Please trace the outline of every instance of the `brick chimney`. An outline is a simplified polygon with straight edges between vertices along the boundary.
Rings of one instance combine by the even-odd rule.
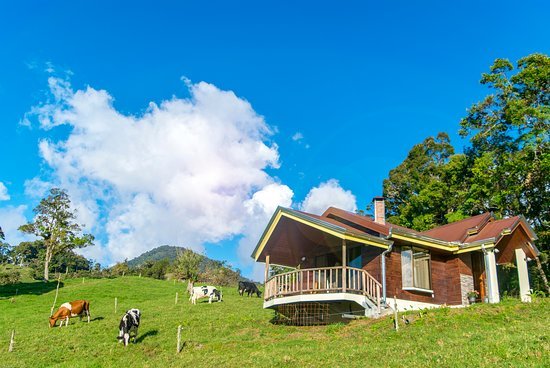
[[[373,199],[374,211],[374,220],[375,222],[380,224],[385,225],[385,206],[384,197],[374,197]]]

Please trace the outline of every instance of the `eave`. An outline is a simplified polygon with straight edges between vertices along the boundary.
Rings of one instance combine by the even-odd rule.
[[[268,224],[257,245],[252,253],[251,257],[257,261],[265,247],[270,237],[280,221],[283,217],[306,225],[341,239],[386,249],[394,242],[367,234],[360,234],[352,232],[345,228],[307,215],[300,212],[282,207],[278,207]]]

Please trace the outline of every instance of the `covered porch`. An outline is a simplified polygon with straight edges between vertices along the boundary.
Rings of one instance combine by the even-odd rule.
[[[264,308],[277,309],[278,306],[295,303],[330,303],[332,310],[336,309],[338,303],[347,305],[351,303],[353,307],[339,308],[356,312],[360,310],[363,315],[371,315],[379,313],[382,299],[382,283],[362,268],[362,255],[364,246],[387,249],[391,242],[384,239],[355,231],[327,218],[322,218],[292,210],[279,208],[273,217],[253,254],[256,261],[265,263],[265,277]],[[292,269],[287,272],[274,274],[271,266],[283,266]]]

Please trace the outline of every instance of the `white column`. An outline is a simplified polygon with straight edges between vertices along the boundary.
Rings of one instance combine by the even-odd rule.
[[[493,249],[484,251],[485,268],[486,274],[487,294],[489,303],[497,303],[500,301],[498,283],[498,278],[497,274],[495,254]]]
[[[516,259],[516,263],[518,274],[520,290],[520,297],[522,302],[531,302],[530,291],[530,286],[529,281],[527,264],[525,252],[521,248],[515,250]]]

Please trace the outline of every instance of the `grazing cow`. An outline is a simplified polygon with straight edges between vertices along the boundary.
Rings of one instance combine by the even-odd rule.
[[[250,282],[243,281],[239,281],[238,289],[239,295],[243,296],[245,292],[250,298],[251,294],[256,294],[258,298],[259,297],[261,296],[261,292],[254,283]]]
[[[120,342],[124,342],[124,346],[128,345],[131,338],[133,338],[134,343],[136,342],[136,338],[138,333],[138,329],[140,324],[141,313],[139,309],[129,309],[123,316],[120,322],[119,327],[119,335],[117,338]]]
[[[59,308],[49,319],[49,323],[50,327],[54,327],[57,320],[61,320],[59,327],[63,327],[63,321],[67,327],[69,323],[69,318],[79,316],[81,321],[83,316],[87,316],[88,324],[90,321],[90,312],[89,307],[90,303],[85,300],[78,300],[70,302],[63,303]]]
[[[211,304],[215,297],[219,303],[222,301],[223,294],[213,286],[204,286],[196,287],[192,287],[189,300],[194,304],[196,304],[197,300],[202,298],[209,297],[209,303]]]

